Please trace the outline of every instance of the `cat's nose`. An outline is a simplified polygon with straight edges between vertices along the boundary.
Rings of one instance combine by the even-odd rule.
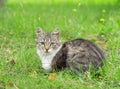
[[[50,46],[45,46],[46,53],[47,51],[48,53],[49,47]]]

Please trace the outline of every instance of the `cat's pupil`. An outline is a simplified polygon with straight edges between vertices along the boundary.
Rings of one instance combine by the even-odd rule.
[[[46,43],[44,42],[39,42],[43,45]]]
[[[52,42],[51,41],[51,45],[54,45],[56,43]]]

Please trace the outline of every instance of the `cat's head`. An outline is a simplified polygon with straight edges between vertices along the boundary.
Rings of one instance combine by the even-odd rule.
[[[38,28],[37,30],[36,37],[37,35],[36,39],[36,43],[39,50],[45,53],[49,53],[54,51],[58,49],[61,45],[61,43],[59,37],[59,29],[55,29],[54,32],[49,33],[45,33],[41,28]]]

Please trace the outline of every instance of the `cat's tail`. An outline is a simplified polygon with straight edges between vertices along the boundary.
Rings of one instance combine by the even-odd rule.
[[[90,53],[89,53],[91,58],[92,64],[95,66],[101,66],[101,68],[104,64],[104,60],[106,60],[106,56],[104,52],[103,53],[103,49],[102,51],[98,46],[93,43],[89,41],[87,41],[89,45],[90,49]]]

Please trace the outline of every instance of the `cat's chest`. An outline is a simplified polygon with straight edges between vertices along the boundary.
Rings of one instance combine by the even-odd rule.
[[[45,70],[50,71],[52,70],[51,66],[53,58],[54,58],[55,54],[51,54],[53,55],[42,56],[41,60],[42,58],[42,66]]]
[[[53,59],[56,54],[54,53],[45,55],[41,52],[39,51],[41,50],[37,50],[37,53],[40,57],[40,59],[42,63],[42,68],[43,68],[48,71],[51,71],[52,70],[51,66],[52,62]]]
[[[43,68],[48,71],[51,71],[52,70],[51,65],[53,58],[55,55],[56,54],[53,54],[49,55],[51,54],[45,55],[39,50],[37,50],[37,54],[38,54],[42,63],[42,68]]]
[[[38,49],[37,48],[37,53],[39,56],[42,63],[42,67],[46,70],[49,71],[53,70],[52,69],[51,65],[53,60],[55,56],[61,48],[62,46],[62,45],[56,50],[54,50],[47,54],[46,54]]]

